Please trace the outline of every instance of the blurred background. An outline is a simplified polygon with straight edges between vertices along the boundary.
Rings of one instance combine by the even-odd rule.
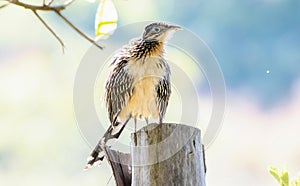
[[[122,25],[147,20],[160,20],[172,22],[181,25],[195,33],[206,42],[216,56],[225,78],[227,90],[227,106],[222,128],[214,143],[207,150],[207,185],[212,186],[222,185],[269,186],[277,184],[268,172],[268,166],[287,166],[293,179],[300,173],[300,115],[299,111],[300,101],[300,26],[300,0],[229,0],[225,1],[217,0],[204,1],[196,0],[189,1],[169,0],[113,0],[119,15],[118,25]],[[67,44],[64,55],[59,44],[30,11],[12,5],[0,10],[0,180],[0,185],[90,185],[106,185],[110,178],[111,172],[107,162],[101,167],[82,172],[90,148],[81,136],[76,124],[73,106],[73,84],[77,68],[85,53],[91,45],[65,24],[55,15],[49,12],[41,12],[41,14]],[[94,38],[94,19],[98,2],[77,1],[63,12],[76,26]],[[203,92],[202,107],[210,109],[210,100]],[[35,0],[27,3],[38,3],[41,1]],[[112,179],[108,185],[115,185]]]

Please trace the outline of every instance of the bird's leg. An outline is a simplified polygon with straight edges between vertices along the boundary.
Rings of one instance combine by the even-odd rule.
[[[162,124],[162,117],[159,117],[159,122],[158,120],[159,123],[157,124]]]
[[[137,125],[137,120],[138,119],[134,118],[134,125],[135,131],[136,133]]]
[[[149,123],[149,121],[147,116],[145,119],[147,126]]]

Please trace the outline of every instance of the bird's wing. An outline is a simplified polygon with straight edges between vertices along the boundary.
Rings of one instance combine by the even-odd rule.
[[[110,122],[114,125],[119,114],[123,108],[127,103],[130,96],[132,92],[133,77],[131,76],[127,73],[125,68],[129,60],[125,59],[116,58],[114,62],[114,67],[112,72],[110,75],[106,84],[106,95],[105,97],[107,108],[109,115]]]
[[[161,123],[164,116],[165,115],[168,104],[169,98],[171,94],[171,87],[170,83],[169,78],[170,77],[166,76],[165,77],[161,79],[156,87],[157,97],[156,101],[158,106],[159,114],[159,123]]]

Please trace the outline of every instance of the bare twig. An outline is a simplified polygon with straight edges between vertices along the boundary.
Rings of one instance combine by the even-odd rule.
[[[21,2],[18,0],[2,0],[0,1],[5,1],[9,3],[1,6],[0,7],[1,8],[3,8],[10,4],[13,4],[24,8],[33,11],[33,12],[43,24],[59,42],[63,49],[63,51],[65,46],[62,40],[55,32],[37,12],[38,11],[50,11],[54,12],[62,19],[72,28],[84,38],[96,46],[101,49],[103,49],[103,47],[98,44],[92,39],[85,34],[78,28],[72,23],[63,15],[61,13],[62,10],[64,10],[76,0],[69,0],[63,4],[62,5],[52,6],[51,5],[54,1],[55,0],[51,0],[47,3],[46,4],[46,0],[43,0],[43,5],[41,6],[36,5],[32,5]]]
[[[108,186],[108,185],[110,182],[113,176],[113,174],[112,174],[109,179],[106,185],[107,186]]]
[[[103,47],[97,44],[94,40],[90,38],[85,34],[78,28],[72,23],[64,16],[62,15],[60,11],[55,11],[58,15],[60,17],[71,27],[78,33],[87,40],[96,46],[101,49],[103,49]]]
[[[17,0],[5,0],[8,2],[15,5],[20,6],[26,9],[34,10],[37,11],[35,10],[48,11],[61,11],[67,8],[70,4],[71,3],[56,6],[52,6],[44,5],[42,6],[32,5],[21,2]],[[72,1],[73,3],[73,0]]]
[[[1,4],[0,9],[7,7],[9,4],[10,3],[2,5]]]
[[[51,33],[59,42],[62,47],[63,53],[64,51],[65,46],[62,40],[55,32],[40,16],[37,12],[36,10],[32,10],[33,12],[37,17],[43,24]]]
[[[62,5],[66,7],[68,6],[74,2],[74,0],[69,0],[67,1]],[[53,0],[52,1],[51,3],[55,1]]]
[[[55,1],[53,0],[52,0],[48,2],[48,6],[49,6]]]

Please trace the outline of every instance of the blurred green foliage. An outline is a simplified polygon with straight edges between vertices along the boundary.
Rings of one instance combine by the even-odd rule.
[[[286,169],[282,168],[279,169],[275,167],[270,167],[269,170],[270,174],[275,178],[280,185],[281,186],[300,186],[300,174],[294,181],[290,181],[289,174],[289,173]]]

